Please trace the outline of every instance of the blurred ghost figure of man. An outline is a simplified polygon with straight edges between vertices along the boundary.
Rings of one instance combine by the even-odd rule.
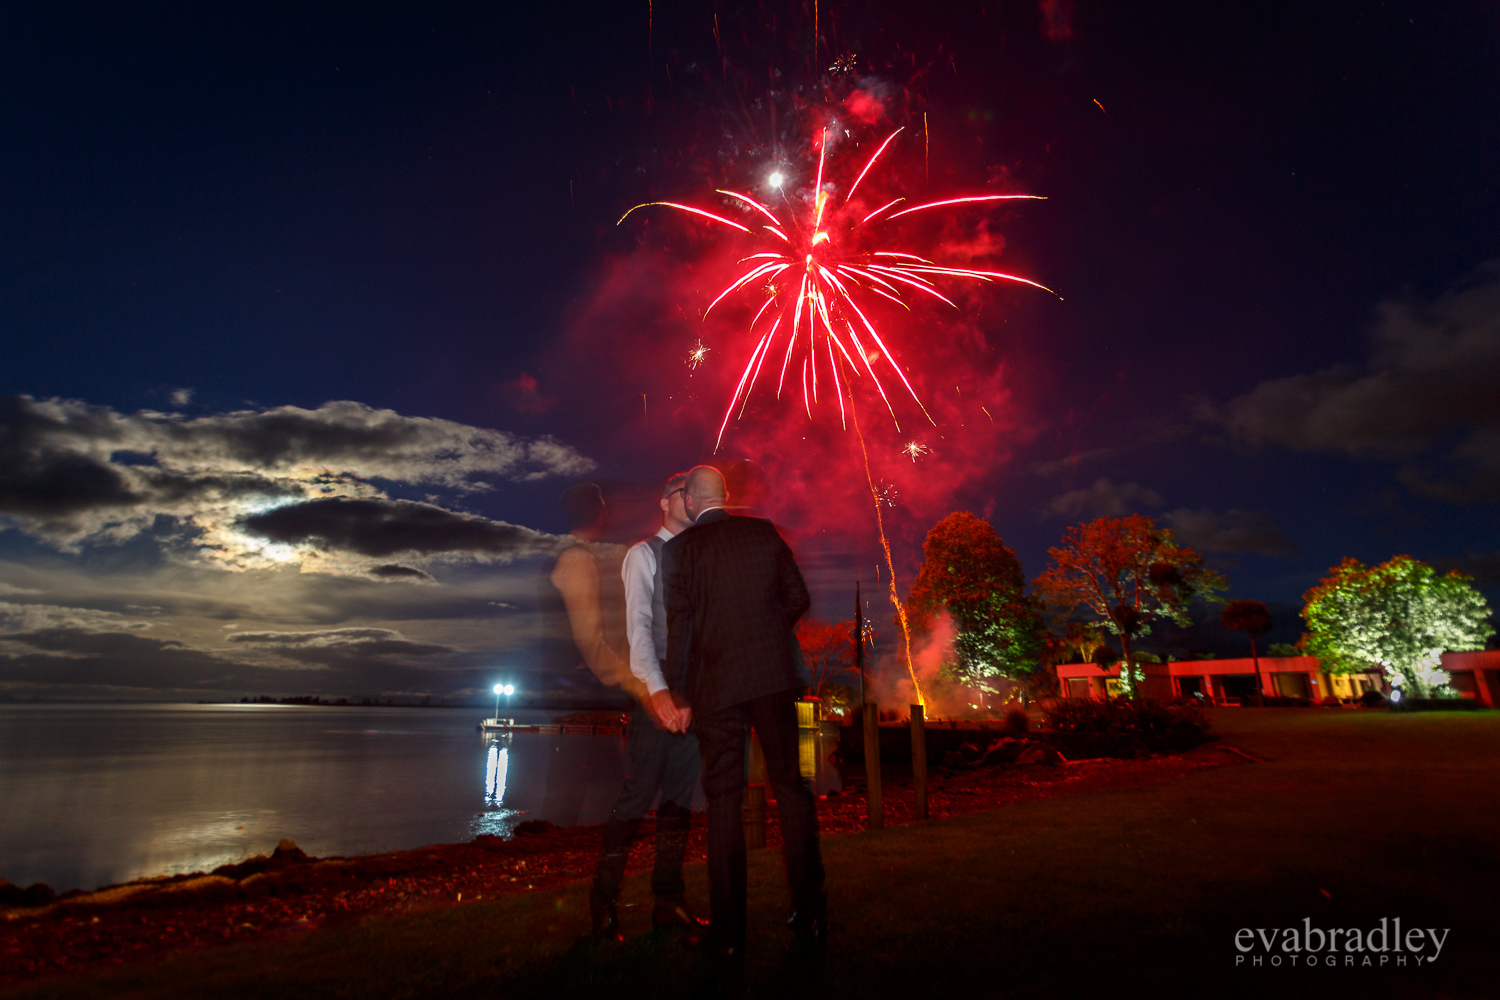
[[[769,520],[729,514],[724,477],[711,466],[697,466],[688,475],[685,509],[695,524],[666,544],[667,678],[673,692],[685,698],[701,749],[703,783],[709,806],[708,858],[712,919],[708,933],[691,941],[712,955],[727,957],[742,953],[746,929],[747,858],[740,803],[746,782],[746,751],[751,727],[759,734],[770,784],[779,808],[785,862],[794,910],[788,924],[796,935],[821,940],[826,936],[826,897],[814,797],[799,768],[799,737],[795,703],[806,683],[805,667],[794,633],[795,622],[810,608],[810,597],[793,553]]]
[[[594,483],[580,483],[566,489],[562,500],[571,531],[561,549],[543,565],[538,587],[543,629],[542,670],[565,678],[569,671],[586,668],[604,686],[620,688],[639,701],[647,697],[646,687],[631,673],[622,654],[626,647],[623,590],[619,575],[622,547],[603,541],[607,525],[607,508],[600,488]]]
[[[637,700],[647,697],[646,687],[630,672],[625,660],[624,596],[619,573],[624,548],[604,541],[608,512],[599,486],[586,482],[566,489],[562,498],[571,531],[558,552],[544,563],[537,585],[543,630],[540,663],[543,673],[583,693],[599,693],[599,686],[622,689]],[[586,802],[614,795],[618,787],[612,774],[618,751],[602,743],[585,746],[574,743],[564,746],[559,742],[550,754],[541,817],[564,826],[579,822]]]
[[[647,699],[634,703],[627,729],[628,766],[626,780],[608,820],[590,897],[594,937],[621,940],[616,907],[624,870],[641,821],[660,796],[656,809],[653,926],[699,928],[686,902],[682,871],[690,824],[692,801],[700,773],[697,736],[686,732],[687,723],[668,688],[661,669],[667,650],[663,549],[666,542],[689,526],[684,499],[687,473],[679,473],[664,484],[659,502],[662,515],[660,529],[651,537],[633,546],[626,554],[621,573],[624,585],[630,672],[646,687]]]

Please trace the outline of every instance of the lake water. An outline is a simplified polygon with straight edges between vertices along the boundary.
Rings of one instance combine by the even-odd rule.
[[[521,820],[544,819],[560,825],[605,821],[624,778],[626,757],[622,737],[579,734],[482,735],[475,730],[482,710],[226,705],[2,705],[0,709],[0,877],[23,886],[39,880],[59,891],[93,888],[145,876],[205,870],[269,851],[285,836],[314,856],[355,855],[466,841],[479,834],[507,835]],[[804,732],[803,769],[820,792],[839,787],[839,776],[827,757],[833,745]],[[559,712],[515,711],[518,723],[550,723]]]

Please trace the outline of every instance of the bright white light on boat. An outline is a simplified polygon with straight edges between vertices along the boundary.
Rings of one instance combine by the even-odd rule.
[[[504,685],[503,692],[500,692],[508,696],[513,695],[515,690],[513,685],[508,684]]]
[[[498,695],[508,693],[505,688],[507,686],[499,684],[496,684],[493,689],[493,693]]]

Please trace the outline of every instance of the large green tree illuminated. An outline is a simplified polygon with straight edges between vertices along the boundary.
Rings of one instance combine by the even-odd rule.
[[[1359,672],[1377,664],[1387,670],[1394,686],[1401,687],[1409,696],[1424,697],[1443,692],[1449,677],[1441,668],[1442,652],[1480,649],[1495,631],[1489,622],[1490,609],[1485,598],[1472,587],[1472,578],[1456,571],[1441,575],[1426,564],[1401,554],[1374,568],[1348,557],[1306,595],[1302,614],[1308,628],[1303,643],[1305,653],[1319,657],[1325,669],[1338,673]]]
[[[905,605],[913,633],[930,633],[940,615],[948,614],[954,628],[955,676],[982,692],[996,693],[996,677],[1016,679],[1037,669],[1044,634],[1037,604],[1024,593],[1025,577],[1014,551],[1005,546],[990,524],[968,512],[956,512],[940,520],[929,532],[924,543],[924,560]]]
[[[1184,626],[1192,624],[1188,606],[1195,597],[1213,600],[1226,585],[1221,575],[1203,565],[1202,557],[1190,548],[1178,545],[1171,530],[1158,527],[1150,517],[1132,515],[1125,517],[1102,517],[1067,529],[1061,545],[1047,550],[1054,563],[1035,582],[1035,592],[1064,619],[1082,612],[1090,623],[1107,629],[1119,637],[1123,654],[1120,676],[1121,691],[1133,697],[1144,674],[1137,666],[1132,641],[1149,633],[1152,620],[1165,619]]]

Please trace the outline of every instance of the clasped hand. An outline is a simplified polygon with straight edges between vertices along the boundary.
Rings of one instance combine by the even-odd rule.
[[[650,695],[647,707],[659,726],[669,732],[678,733],[686,733],[691,723],[691,707],[681,703],[667,690],[662,690]]]

